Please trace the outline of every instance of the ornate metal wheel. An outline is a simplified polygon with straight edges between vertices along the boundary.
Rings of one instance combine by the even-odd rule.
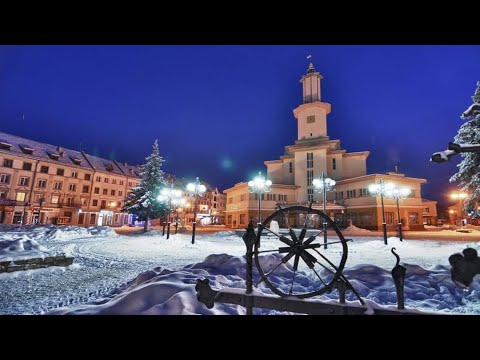
[[[333,220],[321,211],[302,206],[293,206],[284,209],[280,208],[263,221],[259,226],[254,251],[256,266],[263,282],[276,294],[282,297],[293,296],[299,298],[307,298],[323,294],[330,291],[340,282],[348,283],[342,272],[346,262],[348,253],[347,241]],[[304,224],[296,230],[290,228],[287,215],[292,212],[304,214]],[[285,266],[293,273],[291,279],[287,279],[283,284],[277,286],[272,282],[272,278],[278,275],[281,269],[285,270]],[[288,229],[288,233],[278,233],[268,228],[272,220],[277,219],[283,220]],[[301,286],[305,279],[305,273],[314,279],[314,287],[309,287],[307,291]],[[320,228],[325,221],[328,227],[329,237],[327,241],[328,249],[324,249],[324,230]],[[307,223],[313,216],[316,224],[321,224],[315,229],[307,229]],[[265,261],[265,258],[261,259],[260,254],[275,254],[274,261]]]

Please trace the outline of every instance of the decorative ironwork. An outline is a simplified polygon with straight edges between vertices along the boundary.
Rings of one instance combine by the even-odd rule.
[[[400,259],[399,255],[395,251],[395,246],[391,250],[392,254],[396,257],[397,262],[391,272],[394,282],[396,290],[397,298],[397,308],[404,310],[404,281],[406,273],[406,268],[398,264],[400,263]]]

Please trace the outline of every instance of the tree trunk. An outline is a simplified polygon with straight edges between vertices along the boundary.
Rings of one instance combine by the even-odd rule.
[[[148,223],[150,216],[150,205],[147,210],[147,214],[146,219],[144,223],[144,232],[147,232],[148,230]]]

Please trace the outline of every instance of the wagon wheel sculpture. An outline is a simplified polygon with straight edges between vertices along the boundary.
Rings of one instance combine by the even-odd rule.
[[[276,294],[281,297],[293,296],[302,299],[320,295],[332,291],[334,287],[343,286],[353,291],[362,304],[364,302],[342,273],[347,259],[348,251],[347,242],[351,240],[345,238],[335,222],[319,210],[309,207],[301,206],[293,206],[282,209],[280,207],[259,225],[255,244],[254,253],[256,266],[261,277],[259,284],[263,282]],[[314,214],[320,216],[320,224],[326,222],[328,227],[334,230],[338,240],[330,238],[327,244],[329,248],[322,253],[324,234],[324,229],[316,229],[313,235],[307,237],[307,222],[309,214]],[[289,283],[284,283],[284,291],[269,280],[282,265],[291,266],[293,270],[293,275]],[[316,280],[314,288],[304,291],[295,291],[296,280],[299,284],[298,272],[299,268],[303,269],[310,273]],[[305,213],[305,222],[299,233],[295,232],[290,226],[285,214],[293,211]],[[288,234],[279,234],[266,227],[278,216],[282,216],[288,228]],[[260,255],[267,253],[281,255],[276,257],[279,262],[274,266],[261,259]],[[333,256],[337,258],[332,261],[328,258]]]

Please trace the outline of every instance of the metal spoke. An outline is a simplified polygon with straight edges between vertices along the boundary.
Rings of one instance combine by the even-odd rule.
[[[322,283],[326,286],[327,286],[327,285],[320,276],[314,268],[311,268],[311,269],[316,275]]]
[[[327,242],[327,245],[342,243],[344,242],[342,241],[336,241],[332,242]],[[352,239],[345,239],[345,243],[346,242],[352,241]],[[320,246],[315,246],[318,247],[323,246],[324,244],[323,242],[322,244],[318,244]],[[306,247],[309,248],[314,248],[312,247]],[[313,244],[313,245],[317,245],[317,244]]]
[[[276,233],[267,228],[262,226],[263,229],[268,231],[269,232],[273,234],[279,238],[279,240],[288,245],[293,246],[296,244],[291,240],[284,236]]]
[[[294,263],[294,268],[293,266],[294,272],[292,278],[292,282],[290,287],[289,294],[291,295],[292,293],[294,281],[297,269],[298,269],[299,257],[300,257],[298,253],[297,255],[296,253]]]
[[[316,263],[316,258],[312,256],[312,255],[305,251],[302,251],[300,254],[300,255],[309,268],[313,268],[314,266],[315,261]]]
[[[281,260],[277,266],[273,269],[265,274],[264,275],[265,278],[269,276],[271,274],[283,264],[284,264],[287,262],[293,257],[295,253],[293,252],[291,252],[281,259]],[[264,280],[263,277],[262,278],[255,286],[257,286]]]
[[[324,231],[323,229],[316,234],[309,237],[304,243],[304,244],[308,244],[307,245],[314,241],[318,235],[322,234]]]
[[[296,243],[298,243],[298,240],[296,235],[294,231],[292,230],[294,229],[289,228],[289,233],[290,235],[292,240]]]

